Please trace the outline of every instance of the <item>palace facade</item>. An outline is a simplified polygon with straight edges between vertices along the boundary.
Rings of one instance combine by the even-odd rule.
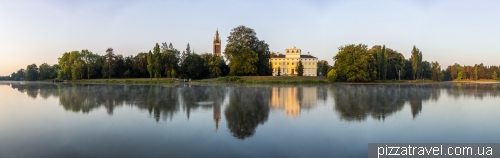
[[[278,74],[278,69],[281,69],[281,74],[279,75],[286,76],[296,76],[297,72],[296,67],[299,61],[301,61],[304,67],[304,71],[303,76],[317,76],[317,64],[318,60],[317,57],[311,56],[309,52],[308,51],[307,55],[301,55],[301,49],[294,46],[290,48],[285,49],[285,55],[282,54],[278,52],[279,53],[273,53],[271,58],[270,59],[270,63],[272,64],[273,72],[273,76],[277,76]]]

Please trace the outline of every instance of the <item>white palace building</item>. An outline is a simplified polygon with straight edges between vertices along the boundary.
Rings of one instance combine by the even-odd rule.
[[[317,76],[317,63],[318,61],[316,57],[310,55],[309,51],[306,55],[301,55],[301,49],[294,46],[290,48],[285,49],[286,54],[284,55],[278,52],[279,53],[274,53],[270,59],[270,61],[272,64],[273,72],[273,76],[277,76],[278,74],[278,69],[281,69],[281,75],[284,76],[296,76],[297,74],[296,70],[295,70],[299,60],[303,62],[302,63],[304,67],[304,71],[303,76]]]

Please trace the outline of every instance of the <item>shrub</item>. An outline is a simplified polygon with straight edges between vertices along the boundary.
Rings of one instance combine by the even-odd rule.
[[[334,68],[331,68],[328,73],[327,76],[328,80],[332,82],[335,82],[337,79],[337,74]]]

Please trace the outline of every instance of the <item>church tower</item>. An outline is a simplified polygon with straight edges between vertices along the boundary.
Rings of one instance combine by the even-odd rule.
[[[217,28],[213,43],[213,51],[214,55],[219,56],[217,57],[221,57],[221,41],[219,37],[218,30]]]

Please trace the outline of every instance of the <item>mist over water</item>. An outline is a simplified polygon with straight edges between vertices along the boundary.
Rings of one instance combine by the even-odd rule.
[[[0,153],[0,157],[153,157],[157,156],[180,157],[325,157],[367,157],[367,143],[378,142],[406,142],[410,143],[443,142],[451,143],[458,142],[499,142],[500,98],[499,84],[452,83],[432,84],[409,84],[385,85],[379,84],[263,85],[214,84],[210,85],[129,85],[61,84],[26,82],[0,82]]]

